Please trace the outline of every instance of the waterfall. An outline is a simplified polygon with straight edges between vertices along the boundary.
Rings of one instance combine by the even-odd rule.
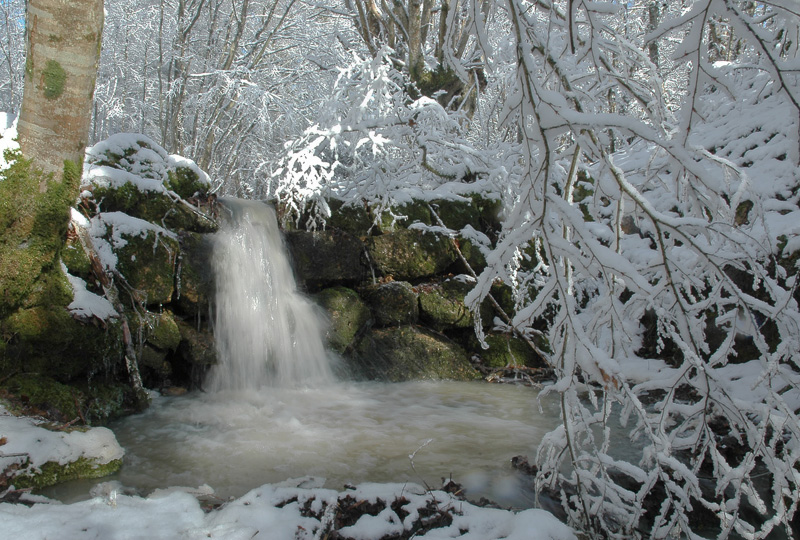
[[[280,234],[274,209],[260,202],[235,199],[220,200],[226,218],[215,238],[212,264],[215,276],[216,294],[214,317],[214,331],[219,363],[211,368],[206,386],[211,391],[231,389],[256,389],[266,385],[282,387],[320,385],[334,380],[329,357],[323,346],[323,326],[316,307],[297,291],[294,276]]]

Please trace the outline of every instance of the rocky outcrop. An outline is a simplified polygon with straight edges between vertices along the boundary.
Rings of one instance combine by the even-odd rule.
[[[499,230],[498,201],[473,195],[455,200],[414,201],[391,207],[376,208],[361,204],[348,206],[334,200],[326,202],[332,211],[324,231],[303,231],[292,225],[286,235],[300,282],[326,312],[329,320],[328,345],[342,354],[351,374],[361,378],[395,381],[415,379],[449,379],[470,380],[481,376],[475,364],[484,372],[509,365],[540,367],[542,362],[526,343],[511,336],[489,334],[485,350],[474,336],[475,318],[463,301],[472,286],[467,272],[481,270],[486,264],[480,245],[489,246]],[[506,288],[498,287],[493,293],[506,311],[511,312],[513,304]],[[481,307],[481,320],[487,330],[495,315],[490,304],[486,301]]]

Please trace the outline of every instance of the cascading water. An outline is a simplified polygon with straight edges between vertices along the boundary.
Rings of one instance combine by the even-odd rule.
[[[331,361],[324,348],[322,323],[315,307],[297,291],[295,279],[283,246],[274,209],[260,202],[224,198],[221,203],[226,218],[215,240],[213,259],[216,289],[214,328],[219,363],[212,368],[205,387],[209,391],[256,389],[266,385],[281,387],[318,386],[333,381]]]

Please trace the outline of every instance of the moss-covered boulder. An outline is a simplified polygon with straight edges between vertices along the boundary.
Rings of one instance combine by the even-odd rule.
[[[173,156],[172,159],[175,167],[167,171],[168,178],[165,184],[169,189],[184,199],[188,199],[197,196],[202,195],[208,191],[209,186],[206,178],[202,176],[199,170],[194,163],[187,160],[181,160],[188,162],[184,165],[174,162],[177,156]]]
[[[409,282],[394,281],[386,283],[368,286],[363,289],[363,294],[372,312],[374,323],[378,326],[394,326],[417,323],[419,314],[418,295]]]
[[[165,189],[159,190],[160,184],[154,182],[155,189],[148,190],[132,182],[128,182],[120,185],[101,185],[93,187],[93,196],[96,203],[103,212],[123,212],[129,215],[175,230],[184,230],[203,233],[214,233],[217,229],[217,223],[189,205],[175,199]]]
[[[118,235],[124,242],[116,242],[117,269],[125,278],[135,299],[145,305],[157,305],[167,303],[171,300],[175,287],[175,271],[180,249],[177,239],[166,231],[153,227],[138,229],[130,234],[116,229],[111,235]]]
[[[455,261],[457,256],[449,238],[431,233],[426,233],[419,230],[399,230],[399,231],[368,238],[366,243],[372,265],[383,275],[390,276],[397,280],[411,280],[431,276],[444,271]]]
[[[124,453],[111,431],[105,428],[76,427],[64,424],[43,423],[30,418],[8,415],[6,409],[0,405],[0,414],[4,414],[4,423],[9,429],[0,440],[2,445],[2,452],[10,457],[0,470],[0,489],[13,485],[17,488],[40,488],[76,479],[97,478],[119,471]]]
[[[81,457],[74,461],[63,464],[56,462],[47,462],[37,468],[26,467],[24,471],[13,478],[12,482],[16,489],[35,488],[39,489],[75,480],[101,478],[114,474],[122,467],[122,459],[114,460],[107,463],[102,463],[98,460]]]
[[[327,201],[332,214],[326,223],[326,227],[341,230],[359,238],[369,235],[373,227],[373,217],[367,207],[362,204],[344,204],[341,200],[332,199]]]
[[[445,337],[415,326],[403,326],[381,329],[373,329],[367,332],[357,347],[353,360],[353,367],[358,375],[368,379],[396,382],[411,380],[430,379],[471,380],[479,378],[479,374],[471,365],[464,350]]]
[[[472,340],[473,350],[477,351],[481,363],[488,367],[495,368],[501,368],[509,366],[524,366],[534,368],[547,367],[539,355],[533,351],[529,345],[520,338],[506,334],[492,334],[484,337],[489,349],[482,349],[474,336]]]
[[[370,313],[369,309],[356,292],[351,289],[342,286],[325,289],[313,296],[314,301],[324,309],[328,317],[329,323],[326,334],[326,339],[329,347],[339,353],[343,353],[352,345],[355,338],[364,328],[370,319]]]
[[[298,231],[288,232],[285,237],[294,265],[297,277],[311,290],[333,285],[346,285],[361,282],[368,274],[368,268],[365,263],[365,250],[361,241],[348,233],[338,230],[327,230],[318,232]]]
[[[195,366],[204,368],[217,363],[217,355],[212,332],[202,331],[183,321],[178,321],[178,325],[181,337],[181,341],[178,349],[178,353],[184,362],[191,366]]]
[[[140,321],[143,338],[150,345],[162,351],[175,351],[181,340],[181,335],[174,315],[170,311],[166,310],[160,313],[146,313]]]
[[[470,284],[450,279],[440,283],[418,286],[419,296],[420,319],[435,329],[442,330],[453,328],[469,328],[474,324],[471,312],[464,304],[464,298],[471,288]]]
[[[380,232],[387,233],[396,231],[407,228],[412,224],[419,223],[426,225],[433,225],[434,221],[431,215],[428,205],[426,201],[415,200],[410,202],[384,207],[374,207],[372,210]]]
[[[60,383],[48,376],[36,374],[18,374],[4,381],[0,387],[12,410],[16,407],[22,413],[40,416],[59,422],[87,422],[93,425],[104,424],[125,414],[132,396],[127,386],[114,383],[103,382],[99,380],[83,382],[73,386]]]
[[[108,321],[104,327],[83,323],[73,318],[65,307],[39,306],[20,310],[0,321],[0,331],[5,345],[0,354],[0,372],[6,373],[17,372],[45,374],[65,382],[81,376],[88,376],[105,371],[111,366],[117,365],[122,358],[119,345],[121,341],[121,330],[117,321]]]
[[[471,199],[457,200],[446,200],[441,199],[430,202],[430,205],[447,228],[455,230],[459,230],[468,225],[470,225],[477,229],[480,229],[480,209],[473,204]]]

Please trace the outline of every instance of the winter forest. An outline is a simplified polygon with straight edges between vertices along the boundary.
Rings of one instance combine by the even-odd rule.
[[[376,207],[390,217],[403,202],[478,192],[502,202],[502,227],[493,239],[468,225],[456,232],[437,222],[427,228],[468,238],[485,255],[486,267],[470,276],[465,302],[474,314],[476,339],[485,340],[480,308],[499,282],[512,288],[513,311],[487,324],[524,341],[553,369],[555,380],[542,391],[556,402],[560,421],[528,454],[536,469],[535,488],[556,494],[567,524],[588,538],[792,538],[800,492],[800,295],[797,278],[800,249],[800,5],[791,0],[393,0],[115,0],[107,3],[88,146],[119,133],[141,133],[207,171],[215,195],[278,201],[283,223],[322,231],[333,212],[329,200]],[[25,65],[25,0],[0,0],[0,110],[16,114],[22,102]],[[619,426],[640,453],[630,461],[617,453]]]

